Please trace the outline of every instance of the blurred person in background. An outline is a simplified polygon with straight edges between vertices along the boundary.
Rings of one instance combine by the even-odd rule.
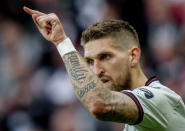
[[[40,60],[41,47],[37,40],[32,35],[32,39],[29,35],[23,28],[20,24],[11,19],[9,19],[1,23],[0,27],[1,31],[0,36],[0,77],[1,77],[0,84],[1,82],[0,91],[1,103],[0,107],[1,109],[0,114],[1,118],[7,121],[7,125],[9,126],[9,130],[28,129],[31,125],[31,119],[27,111],[27,108],[31,102],[32,98],[32,92],[31,87],[29,82],[31,78],[33,70],[37,65]],[[30,52],[30,49],[34,50],[34,52]],[[33,41],[33,45],[29,44]]]
[[[185,93],[182,82],[182,74],[184,71],[185,63],[184,58],[185,58],[182,52],[184,52],[184,31],[183,20],[185,17],[185,1],[181,0],[172,0],[168,1],[162,0],[144,0],[144,5],[147,21],[149,26],[148,27],[148,44],[149,50],[147,50],[148,54],[150,54],[148,58],[149,60],[153,60],[148,63],[149,67],[152,67],[154,72],[157,72],[162,82],[181,96],[185,101],[184,96]],[[184,78],[183,81],[185,80]]]
[[[81,41],[85,51],[84,53],[85,61],[76,50],[70,40],[66,35],[62,25],[57,16],[53,13],[49,14],[45,14],[41,12],[24,7],[25,11],[32,16],[33,20],[40,32],[44,37],[47,40],[53,43],[57,48],[63,60],[74,88],[75,93],[80,101],[88,110],[92,114],[99,120],[126,123],[125,131],[146,131],[150,130],[179,131],[185,129],[185,106],[180,96],[168,88],[162,85],[156,77],[153,77],[149,79],[145,76],[140,66],[140,58],[141,52],[138,37],[133,27],[126,22],[117,20],[109,20],[94,24],[85,30],[82,34]]]

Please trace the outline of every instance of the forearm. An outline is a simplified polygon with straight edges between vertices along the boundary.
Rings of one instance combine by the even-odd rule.
[[[73,50],[74,51],[64,54],[62,54],[62,58],[66,67],[69,76],[72,82],[73,87],[76,94],[78,98],[85,107],[97,118],[101,120],[118,122],[129,123],[133,123],[136,121],[135,117],[137,117],[137,107],[133,109],[135,109],[135,110],[131,112],[129,108],[133,108],[133,106],[135,106],[133,101],[127,96],[122,93],[112,91],[107,88],[104,87],[102,82],[99,79],[90,69],[86,63],[83,58],[77,51]]]
[[[81,102],[89,111],[94,108],[95,104],[100,103],[104,103],[105,98],[109,93],[110,95],[110,90],[106,88],[104,88],[101,82],[98,78],[89,68],[84,59],[77,51],[75,51],[65,54],[62,55],[62,58],[66,67],[68,74],[72,82],[72,84],[74,88],[74,90],[78,98]]]
[[[97,77],[89,68],[82,57],[81,57],[79,53],[75,52],[72,52],[65,55],[64,54],[63,60],[65,64],[68,74],[71,80],[76,94],[78,98],[84,106],[90,110],[94,107],[91,106],[95,106],[96,101],[104,103],[103,98],[104,94],[108,94],[111,92],[108,89],[103,87],[101,82]]]

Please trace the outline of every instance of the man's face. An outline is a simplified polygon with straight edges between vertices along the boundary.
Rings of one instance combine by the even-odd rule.
[[[114,48],[111,44],[113,42],[111,38],[107,37],[105,38],[103,38],[91,41],[86,44],[84,48],[85,52],[84,51],[84,56],[86,61],[89,65],[90,67],[93,71],[100,79],[103,82],[104,86],[112,90],[119,91],[123,90],[124,89],[129,89],[130,79],[129,62],[128,58],[129,58],[128,52],[126,49],[125,51]]]

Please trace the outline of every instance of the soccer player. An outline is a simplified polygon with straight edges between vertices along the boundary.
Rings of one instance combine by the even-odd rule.
[[[82,33],[81,43],[84,48],[84,59],[77,51],[70,40],[66,35],[62,25],[57,16],[53,13],[49,14],[45,14],[41,12],[24,7],[25,11],[32,16],[34,22],[41,33],[45,38],[56,46],[64,62],[70,78],[74,87],[75,92],[78,98],[93,116],[100,120],[118,122],[126,124],[125,131],[185,131],[185,106],[180,96],[160,83],[158,79],[154,77],[147,79],[140,66],[140,59],[141,51],[137,34],[134,28],[126,22],[119,20],[107,20],[91,26]]]

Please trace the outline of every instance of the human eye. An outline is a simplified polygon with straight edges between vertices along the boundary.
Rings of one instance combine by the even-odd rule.
[[[107,60],[111,58],[111,55],[109,54],[102,54],[100,58],[102,60]]]
[[[90,59],[86,59],[87,64],[89,65],[93,65],[94,64],[94,60]]]

